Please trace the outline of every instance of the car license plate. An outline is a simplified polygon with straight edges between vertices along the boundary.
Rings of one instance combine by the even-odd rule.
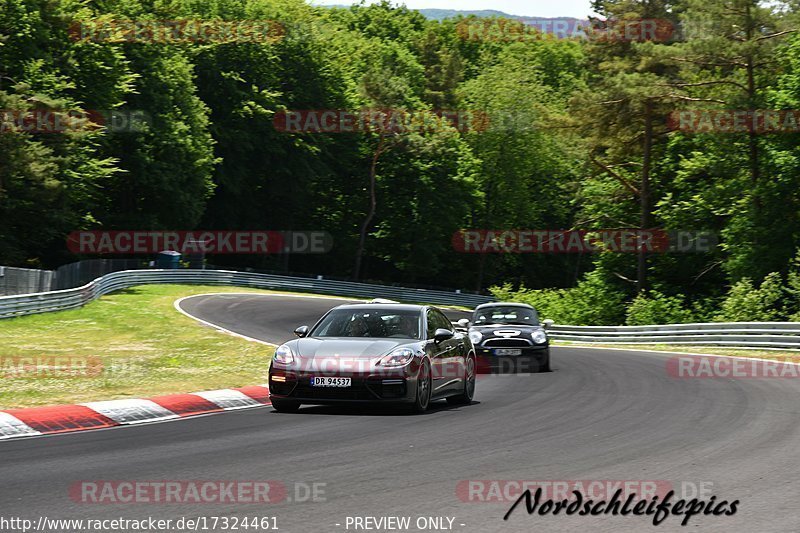
[[[510,356],[521,355],[522,351],[521,349],[497,349],[494,351],[496,356]]]
[[[311,377],[311,387],[328,387],[345,388],[351,386],[351,378],[331,377]]]

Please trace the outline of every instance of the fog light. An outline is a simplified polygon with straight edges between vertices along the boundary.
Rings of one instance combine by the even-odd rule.
[[[286,377],[284,376],[277,376],[277,375],[271,377],[272,381],[284,383],[282,382],[286,382]]]
[[[404,397],[406,393],[406,383],[404,379],[385,379],[381,381],[380,396],[384,399],[395,399]]]

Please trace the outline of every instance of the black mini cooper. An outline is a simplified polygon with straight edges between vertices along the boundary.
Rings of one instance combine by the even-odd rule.
[[[477,306],[469,323],[465,319],[460,321],[460,325],[469,327],[469,337],[475,347],[478,357],[479,371],[484,372],[501,373],[550,372],[550,359],[549,342],[544,328],[540,323],[536,310],[531,305],[516,303],[491,303]]]

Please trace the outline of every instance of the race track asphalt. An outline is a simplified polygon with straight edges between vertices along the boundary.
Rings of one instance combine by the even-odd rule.
[[[798,531],[800,424],[800,386],[797,379],[678,379],[666,372],[667,355],[640,352],[554,347],[552,373],[514,376],[480,376],[474,405],[459,407],[438,404],[425,415],[410,416],[394,410],[345,407],[306,407],[296,414],[278,414],[269,407],[156,424],[4,442],[0,443],[0,517],[79,519],[97,518],[274,517],[281,532],[366,531],[346,527],[347,517],[411,516],[413,532],[418,517],[453,517],[452,530],[473,533],[512,531],[746,531],[751,532]],[[689,498],[700,488],[720,500],[741,500],[735,516],[696,516],[683,528],[679,517],[670,517],[654,528],[651,517],[529,516],[521,506],[506,522],[502,518],[512,503],[468,502],[456,489],[468,480],[631,480],[664,482]],[[288,500],[272,504],[78,504],[70,498],[69,487],[86,480],[276,480],[288,488]],[[199,296],[184,300],[181,307],[187,313],[247,336],[277,344],[290,338],[295,326],[311,323],[340,300],[252,295]],[[318,493],[314,502],[304,497],[314,483]]]

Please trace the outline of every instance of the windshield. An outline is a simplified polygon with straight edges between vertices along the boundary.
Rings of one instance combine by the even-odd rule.
[[[416,311],[402,311],[391,309],[342,309],[333,311],[326,316],[309,335],[313,337],[348,337],[420,339],[420,313]]]
[[[535,311],[529,308],[515,307],[492,307],[476,311],[474,316],[473,325],[491,324],[528,325],[534,326],[539,325],[538,317]]]

